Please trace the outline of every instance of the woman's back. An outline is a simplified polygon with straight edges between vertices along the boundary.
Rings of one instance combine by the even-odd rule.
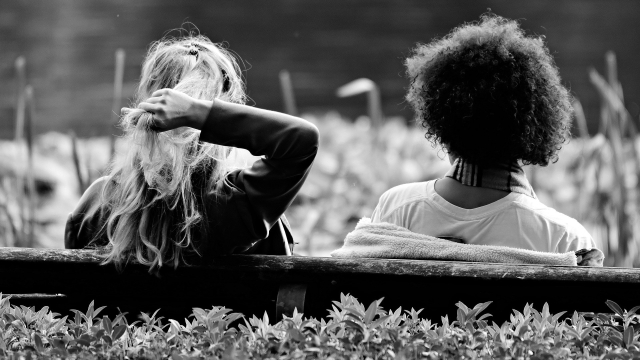
[[[462,240],[466,243],[478,245],[496,245],[547,252],[564,252],[595,248],[595,244],[586,230],[575,220],[546,206],[536,199],[521,193],[512,192],[488,204],[470,209],[462,208],[451,203],[438,193],[436,184],[442,180],[434,180],[426,182],[405,184],[391,189],[383,194],[372,217],[372,222],[389,222],[406,228],[414,232],[441,238],[453,238]]]

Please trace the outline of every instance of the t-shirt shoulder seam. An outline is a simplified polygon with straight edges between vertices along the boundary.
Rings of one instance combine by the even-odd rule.
[[[400,209],[406,206],[411,203],[413,203],[420,200],[427,200],[430,198],[429,194],[417,194],[403,200],[404,201],[393,208],[389,210],[384,214],[380,216],[381,221],[386,218],[387,218]]]
[[[561,226],[566,229],[568,223],[564,224],[553,218],[549,216],[536,211],[536,210],[525,204],[520,202],[514,201],[512,205],[523,208],[538,216],[542,217],[548,221],[556,225]],[[579,224],[579,222],[573,218],[565,214],[559,212],[552,208],[548,208],[563,216],[567,218],[568,222],[574,222]]]

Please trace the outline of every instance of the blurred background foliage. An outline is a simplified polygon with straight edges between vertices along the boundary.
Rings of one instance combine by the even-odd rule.
[[[324,256],[337,247],[362,216],[370,216],[381,193],[401,183],[434,179],[443,175],[450,166],[444,153],[427,142],[421,129],[410,123],[411,111],[403,101],[404,87],[402,61],[416,42],[426,42],[462,22],[477,19],[488,7],[501,16],[520,19],[527,32],[545,35],[565,81],[576,97],[575,138],[562,149],[558,163],[542,168],[525,169],[542,202],[581,221],[607,255],[606,266],[639,266],[638,251],[640,232],[640,167],[637,135],[640,70],[634,65],[640,51],[640,32],[635,18],[640,9],[640,3],[632,1],[548,1],[526,2],[494,1],[447,1],[297,2],[282,0],[241,5],[230,1],[138,2],[113,1],[90,3],[62,0],[29,2],[10,0],[0,2],[0,77],[6,85],[0,89],[0,181],[0,246],[62,247],[65,219],[91,181],[100,175],[109,161],[112,147],[117,147],[114,111],[131,98],[147,44],[189,20],[214,41],[226,41],[245,61],[249,94],[257,106],[298,114],[319,126],[322,147],[307,182],[287,215],[294,228],[298,254]],[[245,153],[239,161],[251,161],[252,157]],[[341,85],[362,78],[346,87]]]

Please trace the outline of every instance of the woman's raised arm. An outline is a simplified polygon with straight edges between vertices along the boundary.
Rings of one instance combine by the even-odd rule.
[[[229,175],[228,180],[241,191],[245,193],[251,206],[252,218],[249,236],[257,240],[266,237],[270,229],[290,205],[304,182],[318,150],[319,133],[316,127],[306,120],[285,114],[244,105],[217,100],[211,101],[194,99],[175,90],[163,89],[154,93],[153,97],[140,104],[139,107],[154,114],[154,125],[160,132],[182,126],[189,126],[201,130],[200,140],[220,145],[237,147],[246,149],[255,155],[262,155],[266,157],[257,161],[249,168]]]

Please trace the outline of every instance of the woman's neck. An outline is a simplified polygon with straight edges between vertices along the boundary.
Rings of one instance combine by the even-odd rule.
[[[437,194],[453,205],[466,209],[472,209],[490,204],[503,198],[510,194],[510,192],[501,190],[463,185],[459,182],[449,177],[445,177],[436,181],[434,188]]]

